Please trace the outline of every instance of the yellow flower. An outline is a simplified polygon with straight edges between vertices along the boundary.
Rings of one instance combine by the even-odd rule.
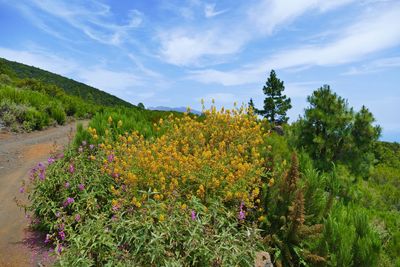
[[[271,187],[273,186],[275,181],[274,178],[271,178],[268,183],[268,186]]]
[[[165,216],[162,214],[160,214],[158,219],[159,219],[160,222],[163,222],[165,220]]]
[[[111,116],[109,116],[108,121],[109,124],[111,124],[113,120]]]

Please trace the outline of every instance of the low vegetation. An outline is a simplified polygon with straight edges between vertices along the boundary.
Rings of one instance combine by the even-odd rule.
[[[46,234],[45,244],[54,249],[59,266],[253,266],[256,252],[265,251],[271,255],[274,266],[400,266],[400,203],[400,144],[379,142],[380,128],[374,125],[374,118],[365,106],[357,113],[327,86],[317,89],[308,99],[310,104],[302,118],[290,125],[286,124],[286,110],[291,104],[282,94],[284,87],[273,72],[275,80],[265,92],[271,109],[283,107],[274,103],[274,85],[286,104],[284,109],[268,113],[267,119],[261,119],[254,114],[261,112],[252,104],[249,109],[235,106],[232,110],[203,109],[202,116],[123,107],[100,107],[93,105],[93,117],[86,130],[80,125],[74,141],[65,151],[52,154],[47,163],[40,163],[31,171],[29,179],[20,189],[28,194],[29,202],[23,205],[32,216],[32,226]],[[22,85],[33,81],[3,82],[1,89],[10,100],[11,105],[31,107],[53,119],[52,113],[35,101],[33,95],[47,96],[67,113],[67,100],[56,94],[50,97],[52,90],[36,90],[34,85],[25,90]],[[87,110],[73,114],[86,114]]]

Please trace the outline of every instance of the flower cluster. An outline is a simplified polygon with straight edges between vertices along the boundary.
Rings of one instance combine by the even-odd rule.
[[[195,195],[205,203],[215,199],[236,205],[242,203],[247,207],[253,207],[259,203],[261,180],[260,178],[264,171],[263,165],[264,161],[261,155],[261,149],[263,149],[264,137],[261,126],[254,115],[243,108],[231,110],[222,109],[218,111],[213,107],[209,110],[204,111],[204,118],[195,118],[187,114],[179,118],[171,115],[165,120],[161,119],[154,126],[161,134],[156,138],[146,139],[137,132],[127,133],[113,137],[111,128],[105,131],[106,135],[104,141],[99,146],[103,155],[102,166],[102,171],[113,177],[119,186],[110,188],[115,198],[113,206],[118,208],[122,205],[132,205],[139,207],[150,198],[160,202],[164,199],[188,199]],[[96,136],[96,130],[90,129],[92,136]],[[109,122],[113,120],[110,116]]]

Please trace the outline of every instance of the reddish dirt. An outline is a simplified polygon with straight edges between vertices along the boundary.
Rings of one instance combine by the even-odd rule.
[[[42,266],[51,265],[51,259],[48,258],[48,248],[42,247],[43,243],[44,237],[37,233],[28,230],[28,221],[23,210],[16,206],[15,197],[27,201],[19,191],[22,181],[28,177],[28,173],[31,168],[39,162],[46,161],[51,151],[57,150],[68,144],[71,139],[77,123],[72,123],[67,125],[56,127],[41,131],[30,133],[20,134],[0,133],[0,198],[1,202],[0,209],[0,266]],[[87,121],[84,121],[84,125],[87,125]]]

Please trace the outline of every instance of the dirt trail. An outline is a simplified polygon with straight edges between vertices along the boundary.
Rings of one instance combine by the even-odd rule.
[[[28,173],[31,168],[39,162],[47,161],[50,151],[56,147],[61,148],[68,143],[76,127],[76,122],[64,126],[60,126],[32,133],[18,134],[0,133],[0,240],[0,266],[38,266],[38,253],[33,246],[36,238],[43,239],[40,237],[36,237],[34,233],[30,233],[27,229],[28,220],[25,217],[24,211],[17,207],[13,197],[20,197],[19,190],[22,181],[28,177]],[[87,125],[88,121],[83,121],[84,125]]]

